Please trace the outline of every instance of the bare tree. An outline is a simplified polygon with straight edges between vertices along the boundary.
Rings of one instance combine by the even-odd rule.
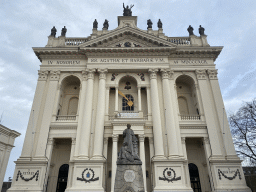
[[[234,142],[236,149],[237,152],[240,157],[244,159],[246,158],[250,160],[250,164],[255,165],[256,163],[256,97],[253,101],[245,103],[237,112],[229,117],[229,121],[231,126],[231,131],[233,135]]]

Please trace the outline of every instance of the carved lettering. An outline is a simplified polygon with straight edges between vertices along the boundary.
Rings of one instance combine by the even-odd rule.
[[[174,60],[173,63],[176,64],[207,64],[209,63],[205,60]]]
[[[79,65],[80,63],[80,61],[73,60],[69,61],[62,60],[64,61],[60,61],[56,60],[58,61],[48,61],[48,64],[51,65],[55,64],[56,65]]]

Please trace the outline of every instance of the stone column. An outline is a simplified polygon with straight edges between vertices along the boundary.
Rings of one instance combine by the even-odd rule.
[[[5,149],[2,154],[5,157],[2,160],[0,168],[2,168],[0,172],[0,184],[1,188],[0,189],[2,189],[3,182],[6,171],[6,170],[8,163],[10,155],[10,153],[12,149],[13,146],[5,146],[4,145]]]
[[[151,161],[154,156],[154,141],[153,137],[149,137],[149,142],[150,156],[150,163]]]
[[[85,103],[87,94],[87,90],[88,70],[83,70],[82,73],[82,80],[80,89],[79,100],[79,105],[78,112],[79,116],[78,119],[77,132],[76,136],[77,144],[76,146],[75,144],[74,157],[78,157],[79,155],[80,140],[83,139],[81,135],[84,130],[81,129],[83,129],[84,115],[87,106],[85,106]]]
[[[218,81],[217,74],[217,70],[207,70],[207,74],[208,73],[211,86],[211,92],[212,92],[216,107],[216,111],[219,122],[220,128],[223,136],[223,140],[226,153],[226,155],[230,157],[231,158],[237,158],[237,155],[234,146],[231,133],[230,131],[229,124],[226,113],[222,97]]]
[[[188,166],[188,162],[186,161],[186,163],[184,163],[185,171],[186,182],[187,180],[186,185],[186,186],[190,188],[191,186],[190,181],[189,170]],[[186,145],[186,139],[187,138],[183,137],[181,139],[183,151],[185,161],[186,160],[187,160],[187,156]]]
[[[171,71],[167,69],[161,69],[162,75],[163,92],[164,102],[165,113],[166,125],[167,136],[168,144],[168,148],[169,156],[167,156],[171,159],[180,157],[179,156],[177,139],[176,129],[179,129],[179,127],[176,127],[175,119],[174,114],[172,102],[172,97],[170,89],[169,80],[169,74],[167,74]]]
[[[112,151],[112,167],[111,182],[111,192],[114,192],[115,179],[117,166],[116,163],[117,159],[118,147],[117,148],[118,140],[118,135],[114,135],[113,133],[112,138],[113,142]]]
[[[103,156],[103,143],[104,127],[104,123],[105,105],[105,97],[106,89],[105,91],[106,81],[106,77],[107,69],[98,69],[99,77],[99,84],[98,99],[97,106],[96,121],[94,139],[94,144],[93,159],[100,159],[100,160],[104,159]]]
[[[138,110],[139,112],[142,111],[141,106],[141,87],[138,87]]]
[[[44,110],[43,109],[42,103],[44,92],[48,91],[46,89],[46,84],[47,78],[49,71],[45,70],[46,71],[41,70],[39,71],[38,72],[38,80],[33,103],[30,115],[27,129],[25,138],[21,155],[19,159],[20,160],[28,160],[32,157],[32,153],[34,140],[34,136],[37,123],[38,123],[39,115],[40,110]]]
[[[71,162],[74,158],[76,143],[76,138],[72,137],[74,138],[70,138],[72,139],[71,149],[70,156],[70,160]]]
[[[144,143],[145,135],[139,135],[139,139],[140,145],[139,144],[140,148],[140,158],[142,162],[142,171],[143,175],[144,187],[145,192],[147,191],[146,186],[147,188],[146,181],[146,168],[145,153],[145,148]]]
[[[198,104],[199,108],[199,113],[201,114],[199,114],[202,121],[204,121],[205,120],[204,113],[203,109],[201,96],[198,84],[195,84],[195,86],[197,97]]]
[[[108,137],[104,137],[104,150],[103,154],[106,159],[107,159],[108,145]]]
[[[109,97],[110,87],[108,86],[106,86],[106,98],[105,105],[106,103],[105,114],[105,121],[108,121],[109,120],[108,116],[109,118]]]
[[[37,145],[36,149],[35,156],[34,160],[40,160],[38,161],[44,160],[42,161],[47,161],[46,156],[45,158],[46,147],[45,143],[47,143],[48,135],[49,135],[49,131],[51,120],[53,113],[53,108],[55,99],[55,95],[57,90],[57,87],[60,75],[60,71],[50,71],[50,79],[48,87],[48,91],[46,97],[42,118],[41,124],[38,130],[37,141]]]
[[[91,127],[92,109],[93,97],[94,77],[95,69],[86,69],[87,75],[88,81],[87,79],[86,93],[85,100],[85,104],[83,108],[84,109],[83,116],[83,121],[81,129],[80,135],[78,135],[79,141],[79,152],[78,157],[81,159],[89,159],[89,149],[90,139],[91,133],[90,135]]]
[[[196,73],[198,81],[199,88],[204,91],[201,92],[201,96],[203,105],[204,106],[205,118],[206,120],[208,133],[211,145],[212,153],[212,158],[221,158],[222,154],[222,150],[221,152],[222,147],[221,145],[222,143],[220,138],[219,127],[216,122],[218,122],[214,113],[214,109],[213,98],[212,94],[206,79],[206,71],[204,70],[196,70]]]
[[[73,163],[72,161],[74,160],[75,149],[76,143],[76,138],[72,137],[71,139],[72,139],[71,147],[70,158],[70,165],[68,175],[67,187],[66,187],[67,189],[71,187],[71,185],[72,179],[71,179],[73,175],[73,169],[72,171]]]
[[[118,113],[118,87],[115,87],[115,113]]]
[[[161,159],[165,158],[164,155],[163,142],[162,127],[161,123],[160,110],[158,93],[157,78],[156,73],[159,71],[156,69],[149,69],[150,75],[151,94],[152,115],[153,121],[153,128],[154,140],[155,154],[154,158],[157,159]]]
[[[45,178],[48,178],[50,172],[50,168],[51,164],[50,166],[51,161],[53,148],[54,144],[55,143],[53,138],[48,138],[47,142],[46,155],[47,159],[48,157],[48,162],[46,171]],[[46,187],[45,185],[44,187]],[[46,186],[46,183],[45,184]]]
[[[148,117],[151,117],[152,116],[151,103],[150,91],[150,87],[148,87],[146,88],[147,96],[147,101],[148,113]],[[149,118],[148,120],[150,120]]]

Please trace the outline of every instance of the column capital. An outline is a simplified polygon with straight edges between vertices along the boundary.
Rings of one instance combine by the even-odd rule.
[[[72,145],[75,145],[76,143],[76,138],[74,137],[72,137]]]
[[[46,81],[47,79],[47,78],[49,71],[47,70],[38,70],[38,81]]]
[[[162,68],[164,69],[160,69],[160,71],[162,75],[162,80],[165,79],[169,79],[169,75],[170,69],[166,68]]]
[[[203,140],[204,144],[210,144],[210,141],[208,137],[204,137]]]
[[[112,137],[113,142],[118,142],[119,135],[115,134],[113,134]]]
[[[82,70],[82,80],[86,81],[88,79],[88,75],[87,77],[88,73],[86,70]]]
[[[104,137],[104,145],[108,143],[108,139],[110,139],[108,137]]]
[[[186,138],[187,137],[181,137],[182,144],[185,144]]]
[[[99,79],[106,79],[106,74],[108,71],[108,69],[97,69],[97,70],[99,74]]]
[[[47,145],[53,145],[54,143],[54,139],[52,138],[48,138],[47,143]]]
[[[50,80],[56,80],[54,81],[59,80],[60,76],[60,70],[56,71],[51,70],[50,73]]]
[[[89,69],[88,68],[85,70],[87,73],[87,79],[92,79],[93,81],[94,77],[94,74],[96,70],[95,68]]]
[[[154,68],[152,68],[148,70],[150,74],[150,79],[156,79],[156,74],[158,71],[158,69]]]
[[[213,79],[217,80],[218,78],[217,79],[218,70],[215,69],[213,70],[208,69],[207,72],[208,75],[210,80],[214,80]]]
[[[198,80],[202,80],[206,79],[206,70],[204,69],[202,70],[196,70],[195,72]]]
[[[139,140],[140,142],[144,142],[145,136],[144,134],[139,134],[138,137],[139,135]]]

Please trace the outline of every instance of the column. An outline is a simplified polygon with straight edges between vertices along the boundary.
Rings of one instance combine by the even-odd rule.
[[[45,89],[46,82],[49,71],[44,71],[40,70],[39,72],[38,70],[38,80],[33,103],[30,115],[27,129],[25,138],[21,155],[19,160],[24,159],[25,161],[25,157],[28,161],[31,158],[32,154],[31,154],[33,149],[34,137],[35,129],[38,121],[40,109],[41,109],[41,105]]]
[[[142,111],[141,106],[141,87],[138,87],[138,110],[139,112]]]
[[[150,156],[150,163],[151,161],[154,156],[154,141],[153,137],[149,137],[149,142]]]
[[[118,87],[115,87],[115,113],[118,113]]]
[[[94,138],[93,159],[100,159],[100,160],[104,159],[103,156],[103,143],[104,127],[104,123],[105,105],[105,97],[106,89],[105,91],[106,81],[106,77],[107,69],[98,69],[99,77],[99,84],[98,99],[97,106],[96,121]]]
[[[106,121],[110,118],[108,118],[109,114],[109,97],[110,87],[108,86],[106,86],[106,98],[105,105],[106,103],[105,114],[105,119]]]
[[[144,184],[144,188],[145,192],[147,191],[146,186],[147,188],[146,181],[146,169],[145,154],[145,148],[144,143],[145,135],[139,135],[139,139],[140,145],[139,144],[140,148],[140,158],[142,162],[142,171]]]
[[[158,93],[157,78],[156,73],[159,71],[156,69],[149,69],[150,75],[151,93],[151,99],[152,111],[153,125],[154,143],[155,150],[155,154],[154,158],[157,159],[161,159],[165,158],[164,155],[163,142],[162,127],[161,123],[160,110]]]
[[[72,162],[74,159],[75,150],[76,142],[76,138],[74,137],[71,138],[72,141],[71,146],[70,158],[70,162],[69,166],[70,164],[68,175],[67,187],[66,187],[67,189],[71,187],[71,185],[72,179],[71,179],[73,175],[73,162]]]
[[[146,88],[147,96],[147,102],[148,112],[148,116],[151,116],[152,115],[151,104],[150,90],[150,87],[148,87]]]
[[[179,157],[178,148],[176,129],[179,129],[179,127],[176,127],[175,119],[174,114],[172,102],[172,97],[170,89],[169,80],[169,70],[167,69],[161,69],[162,77],[163,90],[164,104],[165,111],[166,127],[168,144],[168,148],[169,156],[168,156],[170,159],[177,158]]]
[[[8,163],[10,155],[10,153],[12,149],[13,146],[6,146],[5,144],[4,148],[5,146],[5,149],[2,154],[5,157],[2,159],[2,163],[1,161],[2,165],[1,164],[0,168],[2,167],[0,174],[0,184],[1,188],[0,189],[2,189],[3,182],[6,171],[6,170]]]
[[[81,127],[80,135],[77,135],[79,139],[79,153],[78,155],[80,159],[89,159],[89,154],[90,134],[91,127],[92,109],[93,97],[94,77],[95,69],[86,69],[87,73],[87,79],[88,77],[86,89],[85,103],[83,108],[84,110],[82,118],[83,119]]]
[[[212,152],[212,156],[217,157],[215,156],[219,156],[219,158],[222,154],[221,147],[222,149],[221,143],[220,136],[216,119],[216,115],[214,114],[214,110],[213,110],[215,107],[212,102],[213,100],[212,96],[211,91],[209,88],[209,85],[206,80],[206,71],[204,70],[196,70],[196,73],[198,81],[199,88],[204,91],[201,92],[201,96],[203,105],[204,106],[205,118],[206,120],[208,133],[211,145]]]
[[[52,154],[54,143],[54,139],[52,138],[48,138],[47,142],[46,155],[46,156],[48,160],[46,171],[45,177],[46,181],[48,177],[50,172],[51,160]],[[48,184],[46,183],[43,184],[45,185],[44,188],[48,186],[45,186]]]
[[[103,154],[106,159],[107,159],[108,145],[108,137],[104,137],[104,150]]]
[[[185,165],[184,163],[185,169],[186,184],[186,186],[190,188],[191,186],[190,181],[189,170],[188,165],[188,161],[186,161]],[[185,160],[187,160],[187,156],[186,145],[186,139],[187,138],[183,137],[181,139],[183,151],[184,156]]]
[[[45,143],[47,143],[48,135],[49,135],[49,131],[51,120],[53,113],[53,108],[55,99],[55,95],[57,90],[58,83],[60,75],[60,71],[50,71],[50,78],[47,95],[46,96],[45,104],[42,119],[41,124],[38,130],[39,130],[38,136],[37,139],[37,145],[36,149],[35,156],[34,160],[43,160],[47,161],[46,157],[45,156],[46,151],[46,147]]]
[[[79,152],[80,142],[81,144],[80,139],[83,139],[81,135],[82,135],[83,124],[84,120],[84,113],[86,110],[85,102],[86,100],[87,86],[88,74],[88,70],[83,70],[82,73],[82,80],[80,89],[79,100],[78,114],[79,114],[78,120],[77,131],[76,137],[77,143],[77,145],[75,145],[74,156],[75,157],[79,156]]]
[[[118,141],[118,135],[113,134],[112,137],[113,142],[112,151],[112,167],[111,182],[111,192],[114,192],[114,188],[115,182],[116,171],[117,165],[116,165],[118,149],[117,147]]]
[[[203,109],[201,96],[198,84],[195,84],[195,86],[197,97],[199,108],[200,117],[203,122],[205,120],[204,113]]]
[[[75,152],[76,142],[76,138],[72,137],[71,140],[72,140],[71,147],[70,157],[70,161],[72,161],[74,158]]]
[[[216,111],[218,118],[221,131],[223,136],[223,140],[226,153],[227,156],[233,156],[233,158],[237,158],[237,155],[234,146],[232,138],[226,113],[220,89],[217,76],[217,70],[207,70],[207,74],[208,73],[211,86],[211,89],[213,96],[215,102],[214,103],[216,107]]]

